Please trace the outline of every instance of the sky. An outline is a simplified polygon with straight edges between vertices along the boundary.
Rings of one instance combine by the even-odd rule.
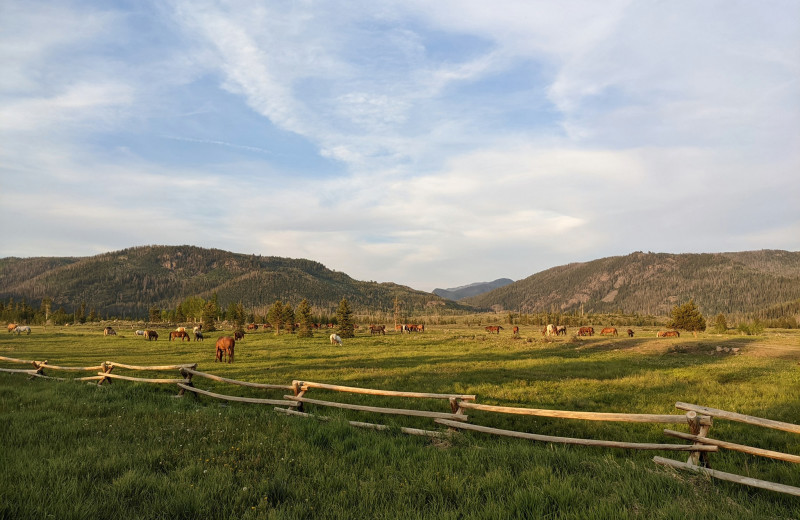
[[[473,0],[221,1],[197,0],[65,1],[5,0],[0,5],[0,219],[6,238],[0,242],[0,257],[87,256],[143,245],[195,245],[240,253],[312,259],[360,280],[389,281],[428,291],[505,277],[518,280],[554,266],[641,251],[691,253],[771,249],[800,250],[800,1]]]

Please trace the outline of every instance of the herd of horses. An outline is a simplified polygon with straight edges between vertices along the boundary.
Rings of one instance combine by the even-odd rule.
[[[563,325],[548,324],[541,331],[543,336],[552,336],[567,335],[567,327]],[[578,328],[577,336],[592,336],[596,333],[593,326],[583,326]],[[605,327],[600,330],[599,335],[603,336],[607,335],[618,336],[619,332],[617,328],[613,327]],[[655,337],[680,337],[680,333],[676,330],[670,330],[666,331],[658,331]],[[501,330],[505,329],[501,326],[491,325],[484,328],[490,334],[499,334]],[[515,336],[519,334],[519,326],[513,326],[512,333]],[[628,337],[634,337],[634,331],[629,328],[626,331]]]

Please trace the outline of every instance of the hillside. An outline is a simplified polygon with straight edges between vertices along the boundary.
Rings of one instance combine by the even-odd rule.
[[[424,309],[433,306],[441,308],[464,308],[460,305],[431,294],[395,284],[358,281],[343,273],[330,270],[320,263],[309,260],[237,254],[220,250],[186,246],[144,246],[82,258],[0,258],[0,301],[25,299],[30,306],[38,307],[43,298],[52,298],[54,310],[62,305],[68,312],[83,302],[103,314],[131,317],[145,317],[151,307],[173,308],[188,297],[210,298],[216,292],[220,303],[241,302],[248,308],[269,305],[277,299],[295,305],[304,298],[317,310],[335,310],[342,298],[347,298],[354,310],[392,312],[395,296],[402,303],[404,312]]]
[[[800,298],[800,252],[764,250],[734,253],[698,254],[635,253],[625,256],[610,257],[582,263],[574,263],[552,268],[506,286],[481,295],[465,299],[463,303],[512,311],[531,312],[560,310],[565,312],[578,311],[600,313],[620,310],[627,313],[665,315],[677,304],[692,298],[705,315],[721,313],[751,313]]]
[[[513,283],[513,280],[506,278],[502,278],[489,282],[480,282],[454,288],[446,289],[435,288],[432,293],[440,297],[455,301],[482,294],[503,286]]]

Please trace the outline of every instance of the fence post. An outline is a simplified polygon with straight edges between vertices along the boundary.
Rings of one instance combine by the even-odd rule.
[[[303,381],[293,380],[292,385],[293,392],[296,397],[301,397],[306,393],[302,389]],[[297,411],[303,412],[304,410],[303,403],[304,402],[300,401],[298,406]]]
[[[687,421],[691,434],[703,437],[706,437],[711,425],[700,425],[700,418],[696,412],[692,411],[688,411],[686,414]],[[710,468],[711,467],[708,454],[707,452],[702,452],[692,451],[687,461],[688,464]],[[710,416],[708,421],[713,422],[712,418]]]
[[[112,372],[114,366],[110,362],[104,361],[101,365],[103,372],[107,374]],[[100,386],[107,380],[109,384],[113,384],[113,382],[110,378],[104,377],[98,381],[97,385]]]

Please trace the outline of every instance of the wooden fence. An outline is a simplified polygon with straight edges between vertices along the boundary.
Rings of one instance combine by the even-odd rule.
[[[35,377],[63,380],[96,381],[98,385],[119,380],[155,384],[175,384],[181,397],[187,391],[196,396],[203,396],[226,401],[272,405],[276,411],[287,415],[325,420],[329,417],[306,412],[305,406],[337,408],[361,412],[427,418],[440,425],[448,427],[446,431],[401,427],[400,431],[407,434],[434,437],[447,437],[460,430],[465,430],[541,442],[621,449],[690,452],[686,463],[656,456],[653,460],[658,464],[702,473],[720,479],[770,490],[800,496],[800,488],[718,471],[710,468],[709,453],[725,449],[792,463],[800,463],[800,456],[737,444],[707,437],[715,417],[800,434],[800,425],[759,418],[681,402],[675,405],[683,414],[638,414],[570,411],[489,405],[476,403],[476,395],[398,391],[346,386],[298,380],[289,385],[258,383],[234,380],[199,371],[196,364],[156,366],[138,366],[109,361],[90,367],[68,367],[51,365],[46,361],[22,360],[0,356],[0,361],[31,365],[33,369],[12,369],[0,368],[0,372],[20,373]],[[629,442],[552,436],[496,428],[470,423],[469,410],[494,413],[576,420],[686,425],[688,432],[664,429],[666,436],[692,442],[687,444]],[[313,389],[363,395],[447,401],[450,411],[435,411],[412,408],[381,407],[310,398],[306,394]],[[255,389],[292,391],[281,399],[268,399],[227,395],[194,387],[194,378],[198,378]],[[147,378],[113,374],[115,368],[137,371],[177,371],[181,378]],[[95,376],[60,378],[47,375],[44,370],[97,372]],[[387,425],[348,420],[351,426],[379,430],[390,429]]]

